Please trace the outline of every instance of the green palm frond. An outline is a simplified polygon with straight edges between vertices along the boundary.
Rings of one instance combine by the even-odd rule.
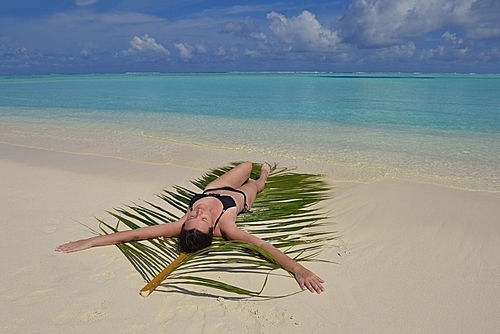
[[[320,261],[315,256],[336,236],[330,227],[331,223],[320,205],[330,194],[330,188],[320,175],[297,173],[287,168],[279,168],[274,164],[267,180],[265,189],[258,196],[252,207],[252,213],[239,215],[236,223],[238,227],[269,242],[296,261]],[[264,296],[263,290],[272,271],[279,268],[270,255],[259,247],[243,242],[226,241],[220,238],[215,238],[211,246],[194,253],[188,254],[160,286],[170,290],[187,291],[183,286],[198,286],[217,290],[221,292],[243,296],[274,298],[284,296]],[[193,195],[202,191],[206,185],[236,165],[234,164],[212,170],[191,182],[197,190],[176,186],[159,194],[160,204],[146,201],[109,211],[110,215],[117,219],[116,226],[99,219],[101,231],[107,234],[126,229],[131,229],[176,221],[187,210],[189,201]],[[135,241],[116,245],[146,281],[150,281],[180,254],[177,247],[177,238],[158,238],[139,242]],[[212,278],[215,274],[220,272],[235,274],[261,274],[264,278],[261,288],[254,290],[244,288]],[[255,164],[250,178],[257,179],[260,172],[260,165]]]

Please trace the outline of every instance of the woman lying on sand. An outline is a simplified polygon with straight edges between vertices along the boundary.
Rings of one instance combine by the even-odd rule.
[[[264,164],[261,169],[261,176],[256,180],[249,179],[252,168],[252,162],[244,162],[235,167],[208,184],[202,193],[196,195],[191,199],[187,213],[177,221],[169,223],[146,227],[83,239],[58,246],[55,251],[67,253],[84,250],[93,247],[109,245],[136,240],[141,240],[159,237],[179,237],[179,247],[182,252],[194,252],[211,245],[213,236],[220,237],[230,240],[247,242],[260,247],[272,255],[281,267],[293,274],[301,289],[319,293],[324,291],[322,279],[267,242],[240,229],[236,225],[236,218],[239,213],[247,212],[253,204],[257,194],[263,190],[270,171],[269,165]]]

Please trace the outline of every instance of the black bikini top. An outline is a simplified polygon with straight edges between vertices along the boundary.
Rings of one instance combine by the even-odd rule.
[[[246,194],[242,191],[238,189],[235,189],[231,187],[222,187],[220,188],[216,188],[208,189],[204,190],[204,192],[200,194],[195,194],[191,199],[188,205],[190,210],[191,210],[195,202],[203,198],[210,196],[215,198],[219,200],[222,204],[223,208],[214,225],[213,229],[215,229],[219,221],[222,216],[229,208],[236,207],[236,203],[232,197],[228,195],[219,194],[215,193],[208,193],[206,192],[222,190],[227,190],[240,193],[244,196],[244,208],[237,214],[251,212],[248,210],[248,206],[246,202]]]

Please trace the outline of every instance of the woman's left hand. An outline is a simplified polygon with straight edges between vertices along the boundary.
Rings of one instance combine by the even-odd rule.
[[[295,278],[302,290],[306,290],[307,289],[311,292],[315,292],[319,294],[325,290],[322,284],[325,281],[303,266],[299,266],[293,273]]]

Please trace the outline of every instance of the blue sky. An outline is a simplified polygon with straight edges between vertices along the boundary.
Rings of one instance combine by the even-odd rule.
[[[500,73],[500,0],[351,0],[329,1],[320,0],[271,2],[260,0],[244,2],[224,0],[49,0],[1,0],[0,5],[0,75],[25,74],[137,72],[149,71],[162,72],[280,71],[387,72],[455,72]]]

